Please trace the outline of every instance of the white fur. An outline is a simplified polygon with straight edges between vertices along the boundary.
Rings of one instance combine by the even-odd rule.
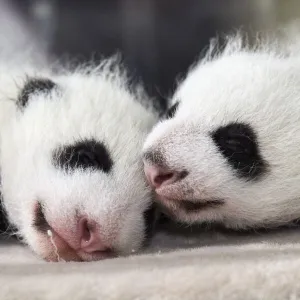
[[[42,237],[32,225],[34,218],[34,206],[38,200],[45,206],[46,219],[51,226],[76,227],[76,213],[83,214],[97,221],[101,229],[102,239],[118,251],[123,254],[139,248],[144,237],[144,224],[143,213],[150,204],[150,194],[143,175],[140,154],[144,139],[156,120],[156,115],[139,104],[141,95],[130,92],[122,75],[118,73],[118,68],[111,72],[105,65],[101,69],[89,70],[93,73],[87,74],[85,69],[60,75],[55,74],[48,70],[42,71],[30,69],[26,72],[12,73],[10,69],[2,70],[0,83],[2,111],[8,114],[2,121],[1,132],[1,153],[0,158],[3,200],[11,222],[17,226],[20,236],[41,256],[46,257],[50,255]],[[106,144],[114,164],[110,173],[77,170],[72,175],[57,169],[52,163],[52,152],[60,145],[65,145],[84,138],[93,138]],[[32,95],[28,105],[23,112],[18,109],[15,102],[26,76],[37,76],[45,76],[57,84],[58,88],[49,95],[38,94]]]
[[[14,48],[14,52],[4,51],[0,53],[0,147],[1,189],[4,207],[11,223],[17,227],[17,234],[40,256],[48,259],[54,257],[55,250],[46,232],[41,234],[33,225],[35,216],[34,211],[38,200],[45,209],[45,217],[52,228],[64,228],[71,233],[76,227],[76,215],[83,215],[97,222],[101,232],[101,240],[119,254],[131,253],[132,249],[138,250],[143,241],[145,227],[143,213],[151,203],[150,190],[144,178],[140,153],[145,138],[157,120],[156,112],[150,109],[150,99],[144,95],[141,88],[130,88],[124,71],[115,59],[104,61],[100,65],[81,67],[73,71],[61,69],[55,71],[46,63],[47,59],[37,60],[36,49]],[[53,151],[58,147],[86,138],[92,138],[106,144],[113,163],[112,171],[107,174],[101,171],[76,170],[72,173],[67,173],[54,166],[52,160]],[[21,111],[17,106],[17,99],[28,77],[40,77],[52,80],[58,86],[48,94],[36,93],[31,95],[27,107]],[[5,47],[6,45],[5,32],[0,37]],[[93,256],[88,254],[81,259],[92,260]],[[39,56],[46,57],[39,52]]]
[[[181,101],[174,118],[160,122],[149,136],[144,146],[144,151],[160,151],[168,168],[177,171],[186,170],[190,173],[186,178],[160,190],[166,198],[178,199],[169,204],[169,210],[180,220],[190,223],[208,221],[218,221],[229,227],[238,228],[257,226],[274,226],[289,222],[300,217],[300,164],[299,160],[300,130],[300,70],[299,39],[293,36],[293,40],[282,42],[270,39],[266,42],[259,41],[254,48],[242,46],[242,37],[238,35],[228,40],[224,51],[217,51],[218,44],[213,44],[205,59],[193,66],[183,81],[179,85],[171,102]],[[249,123],[255,131],[262,157],[269,163],[269,172],[258,181],[250,182],[237,177],[208,134],[220,126],[236,121]],[[201,210],[194,213],[187,214],[177,206],[176,201],[192,200],[199,201],[206,199],[222,198],[226,203],[220,207]]]

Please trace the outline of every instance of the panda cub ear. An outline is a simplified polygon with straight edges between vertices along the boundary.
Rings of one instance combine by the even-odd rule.
[[[18,100],[18,106],[22,108],[25,108],[28,103],[30,96],[33,94],[41,93],[46,94],[50,93],[57,86],[52,80],[45,78],[28,78],[26,82],[19,95]]]

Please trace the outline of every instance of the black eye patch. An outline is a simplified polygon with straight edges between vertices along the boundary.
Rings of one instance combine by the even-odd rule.
[[[222,154],[227,160],[240,177],[248,179],[256,179],[264,174],[267,169],[267,164],[260,154],[259,147],[256,136],[250,125],[241,123],[231,123],[226,126],[219,128],[210,135]]]
[[[110,171],[113,165],[113,162],[108,151],[108,150],[104,144],[93,139],[89,139],[85,140],[82,140],[70,145],[62,146],[55,150],[52,155],[54,165],[58,167],[67,171],[71,171],[79,168],[82,169],[91,169],[100,170],[106,173]]]
[[[165,116],[167,118],[165,119],[170,119],[174,117],[178,107],[179,103],[180,102],[177,102],[171,106],[168,110]]]
[[[54,82],[49,79],[43,78],[32,78],[28,79],[21,91],[18,98],[18,103],[20,107],[26,107],[27,104],[29,100],[30,95],[36,93],[45,93],[45,94],[50,92],[57,86]]]

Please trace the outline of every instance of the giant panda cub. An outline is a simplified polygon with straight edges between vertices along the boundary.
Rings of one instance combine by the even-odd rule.
[[[144,178],[141,151],[144,140],[157,119],[157,114],[150,104],[151,99],[147,98],[140,88],[130,88],[125,75],[117,60],[108,60],[95,67],[85,67],[70,71],[59,70],[53,71],[48,67],[39,67],[26,63],[20,65],[8,64],[4,61],[0,64],[0,154],[2,204],[10,223],[16,230],[16,234],[40,256],[49,261],[91,261],[121,255],[125,255],[137,250],[142,246],[147,228],[145,221],[145,217],[151,204],[151,191]]]
[[[184,80],[180,82],[171,102],[166,118],[157,124],[148,137],[144,146],[143,154],[145,173],[156,194],[157,201],[166,212],[177,220],[189,223],[220,223],[230,228],[238,229],[284,225],[300,217],[300,71],[299,43],[296,36],[292,42],[285,42],[281,44],[280,40],[261,40],[253,48],[244,44],[242,34],[228,38],[226,45],[221,50],[216,43],[212,45],[206,57],[191,68]]]
[[[44,46],[31,29],[13,9],[8,1],[0,0],[0,171],[1,183],[0,230],[6,230],[7,219],[10,229],[35,252],[47,261],[92,261],[131,253],[140,249],[147,239],[152,223],[152,192],[144,177],[141,150],[146,136],[158,119],[158,109],[153,100],[146,96],[141,86],[131,84],[125,70],[118,57],[105,60],[98,64],[93,63],[75,68],[65,68],[58,64],[53,64]]]

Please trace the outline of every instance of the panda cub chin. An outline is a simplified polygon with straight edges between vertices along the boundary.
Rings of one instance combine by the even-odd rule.
[[[300,133],[300,73],[299,36],[286,44],[269,40],[252,47],[243,45],[242,36],[229,37],[226,46],[219,52],[217,46],[212,46],[205,59],[193,66],[185,78],[179,85],[173,97],[166,118],[156,125],[146,140],[143,151],[145,173],[156,194],[157,201],[171,217],[187,223],[214,222],[233,228],[268,227],[286,224],[300,217],[300,163],[299,159]]]
[[[151,191],[145,180],[141,155],[142,145],[147,135],[157,120],[157,114],[140,88],[130,88],[123,71],[116,61],[108,60],[95,67],[79,68],[71,72],[63,70],[54,72],[49,67],[37,68],[32,65],[6,67],[5,61],[0,66],[0,155],[2,203],[10,224],[16,228],[16,234],[40,256],[49,261],[65,260],[90,261],[121,255],[125,255],[137,250],[143,245],[146,229],[145,214],[151,206]]]

